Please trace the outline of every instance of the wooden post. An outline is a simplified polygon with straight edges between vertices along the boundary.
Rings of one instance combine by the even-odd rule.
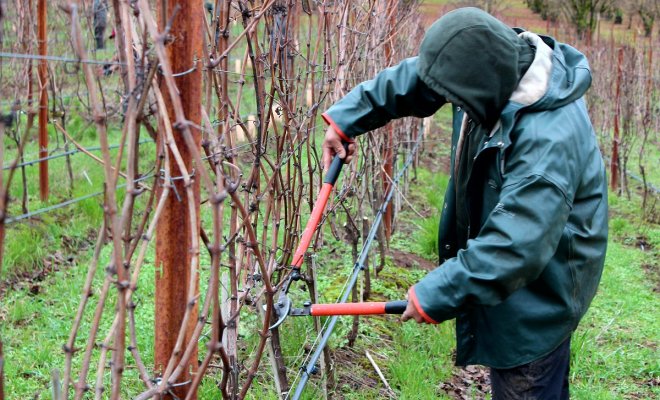
[[[172,178],[173,192],[168,199],[157,227],[156,236],[155,362],[156,371],[163,373],[172,355],[179,360],[182,354],[172,354],[186,309],[189,300],[186,296],[191,278],[191,234],[199,235],[199,207],[200,192],[199,179],[194,176],[192,180],[197,227],[190,227],[189,203],[183,179],[175,179],[183,174],[175,163],[171,163],[170,172]],[[166,50],[174,73],[190,72],[175,78],[186,119],[192,123],[191,131],[198,148],[201,148],[201,133],[194,126],[201,125],[202,70],[200,61],[203,57],[202,44],[202,24],[204,16],[203,2],[199,1],[174,0],[166,2],[158,2],[160,15],[161,31],[165,29],[164,23],[171,20],[170,35],[174,40],[167,45]],[[174,139],[189,173],[195,168],[202,168],[205,166],[194,166],[191,155],[180,130],[176,129],[176,117],[170,97],[166,94],[165,99],[167,111],[173,126]],[[184,373],[178,379],[178,383],[190,382],[192,374],[196,373],[198,361],[197,351],[195,350]],[[188,343],[197,320],[197,305],[195,305],[190,318],[184,343]],[[173,394],[180,398],[197,399],[196,393],[186,397],[190,383],[175,387]],[[175,398],[169,394],[161,398],[165,399]],[[168,93],[163,82],[163,93]],[[197,68],[190,71],[196,61]],[[161,8],[166,3],[166,9]]]
[[[48,117],[48,101],[47,82],[48,78],[47,61],[43,59],[39,61],[39,66],[38,70],[40,85],[39,126],[39,158],[44,158],[48,156],[48,133],[47,129]],[[38,41],[39,53],[42,57],[47,55],[47,4],[46,0],[38,0]],[[39,177],[40,199],[47,202],[49,194],[48,160],[44,160],[39,162]]]

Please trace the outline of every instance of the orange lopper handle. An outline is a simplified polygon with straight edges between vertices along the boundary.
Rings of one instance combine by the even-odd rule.
[[[407,301],[403,300],[401,301],[379,302],[343,303],[331,304],[312,304],[310,314],[314,316],[355,315],[369,315],[392,314],[401,314],[404,312],[407,305]]]
[[[298,269],[302,266],[304,255],[308,248],[326,207],[329,198],[335,183],[343,166],[343,160],[336,154],[327,172],[318,197],[313,207],[311,215],[304,230],[297,248],[293,257],[291,266]],[[344,143],[346,150],[348,144]]]
[[[311,215],[304,230],[293,258],[292,266],[298,268],[302,266],[304,255],[308,248],[314,234],[323,214],[331,192],[333,188],[333,184],[328,183],[324,183],[312,210]]]

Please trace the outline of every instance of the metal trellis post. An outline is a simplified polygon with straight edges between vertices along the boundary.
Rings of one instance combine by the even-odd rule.
[[[155,312],[155,369],[162,373],[167,366],[171,356],[177,357],[177,362],[183,354],[173,354],[179,332],[190,298],[186,298],[191,277],[191,235],[199,235],[200,225],[199,216],[200,190],[199,179],[191,178],[197,227],[190,227],[190,209],[183,179],[175,179],[183,174],[173,161],[170,167],[171,182],[160,183],[174,185],[174,192],[181,194],[179,198],[173,194],[168,198],[156,231],[156,289]],[[157,3],[161,6],[166,3],[166,9],[160,9],[161,31],[166,30],[164,24],[170,23],[169,37],[176,38],[165,47],[174,73],[190,70],[194,62],[202,57],[202,39],[203,3],[181,0]],[[196,68],[186,74],[177,74],[175,79],[186,119],[194,126],[201,126],[201,89],[202,83],[201,68]],[[169,95],[165,95],[167,112],[173,125],[174,140],[189,174],[193,172],[192,156],[186,145],[182,132],[177,127],[177,123],[187,123],[176,119],[173,103]],[[161,398],[189,398],[196,399],[196,395],[187,397],[192,375],[197,371],[197,350],[190,358],[187,366],[170,393]],[[197,304],[192,306],[184,344],[188,343],[197,320]],[[197,128],[190,128],[197,147],[201,149],[201,134]],[[162,134],[158,140],[163,141]]]
[[[39,119],[39,157],[44,158],[48,156],[48,133],[47,129],[48,117],[48,94],[47,90],[48,70],[47,61],[43,58],[39,63],[38,71],[40,90]],[[42,57],[47,55],[47,4],[46,0],[38,0],[38,41],[39,53]],[[47,202],[49,194],[48,160],[43,160],[39,165],[39,177],[40,199]]]

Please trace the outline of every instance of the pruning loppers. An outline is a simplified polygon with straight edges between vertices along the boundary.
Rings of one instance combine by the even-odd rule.
[[[301,268],[306,251],[322,217],[330,195],[343,166],[343,160],[336,154],[326,174],[318,197],[313,207],[312,212],[293,257],[291,267],[291,272],[281,286],[274,309],[277,320],[269,329],[274,329],[283,323],[287,316],[318,316],[351,315],[401,314],[405,311],[407,304],[406,300],[384,302],[343,303],[331,304],[313,304],[309,301],[304,303],[303,308],[293,308],[288,292],[293,282],[302,279]],[[345,150],[348,143],[344,143]]]

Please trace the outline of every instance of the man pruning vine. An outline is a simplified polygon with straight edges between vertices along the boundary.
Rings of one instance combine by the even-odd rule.
[[[356,150],[353,138],[403,116],[428,117],[448,102],[453,107],[453,126],[450,181],[446,193],[439,230],[440,266],[408,290],[408,306],[401,320],[413,319],[419,323],[437,323],[456,318],[457,365],[480,364],[491,367],[493,399],[567,399],[571,335],[595,295],[604,263],[607,240],[607,193],[605,169],[583,97],[592,82],[587,58],[572,46],[529,32],[513,29],[483,11],[473,8],[463,8],[444,15],[428,29],[417,55],[379,73],[374,79],[360,84],[322,115],[329,125],[323,145],[323,161],[326,169],[335,153],[349,162]],[[346,152],[341,142],[351,143]]]

